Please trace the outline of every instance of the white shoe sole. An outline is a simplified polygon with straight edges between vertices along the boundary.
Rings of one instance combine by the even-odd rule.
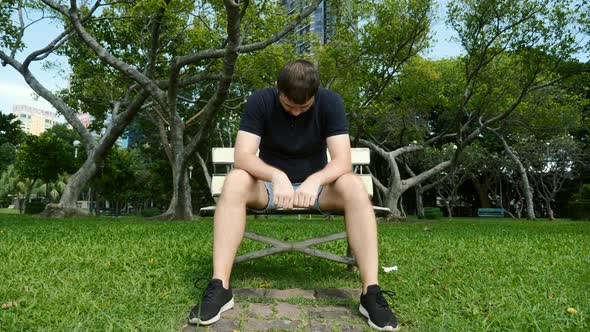
[[[380,327],[373,323],[370,318],[368,311],[362,305],[359,305],[359,309],[360,313],[368,319],[368,323],[370,327],[379,331],[399,331],[399,325],[396,327],[390,326]]]
[[[216,322],[220,319],[222,313],[233,308],[234,306],[234,300],[232,296],[232,299],[226,303],[226,304],[221,307],[219,312],[217,315],[210,319],[205,321],[201,321],[199,318],[195,318],[189,319],[190,324],[206,325],[210,325]]]

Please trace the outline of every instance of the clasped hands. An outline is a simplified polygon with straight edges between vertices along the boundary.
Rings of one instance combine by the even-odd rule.
[[[272,183],[273,187],[273,203],[276,208],[290,209],[294,208],[310,208],[314,206],[321,183],[312,176],[308,177],[295,191],[292,185],[285,173],[273,177]]]

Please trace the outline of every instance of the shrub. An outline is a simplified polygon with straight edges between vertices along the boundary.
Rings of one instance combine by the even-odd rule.
[[[579,196],[582,200],[590,200],[590,184],[585,184],[581,187],[580,191]]]
[[[42,201],[30,201],[32,202],[27,203],[25,207],[25,214],[37,214],[43,212],[46,206],[46,203]]]
[[[581,199],[569,203],[569,214],[571,219],[576,220],[586,220],[590,221],[590,199]]]
[[[161,213],[160,209],[156,208],[146,208],[141,211],[141,216],[144,217],[149,218],[147,217],[152,217],[160,215]]]
[[[443,214],[439,207],[425,207],[424,210],[424,218],[427,219],[438,219],[443,217]]]

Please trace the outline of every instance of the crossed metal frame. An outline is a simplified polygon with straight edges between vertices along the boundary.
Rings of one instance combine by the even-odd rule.
[[[247,253],[236,257],[235,263],[238,263],[262,257],[285,252],[300,252],[311,256],[318,257],[349,265],[349,267],[356,265],[356,260],[351,254],[349,246],[347,252],[348,256],[342,256],[310,247],[316,245],[342,239],[347,238],[346,232],[335,233],[319,237],[311,238],[295,242],[283,241],[253,232],[245,232],[244,237],[256,241],[272,245],[273,247],[263,249]]]

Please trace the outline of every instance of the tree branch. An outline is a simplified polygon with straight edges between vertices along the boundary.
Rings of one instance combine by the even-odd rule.
[[[285,26],[282,30],[263,41],[246,45],[240,46],[235,50],[239,53],[247,53],[262,49],[278,41],[293,30],[293,29],[314,11],[322,0],[314,0],[303,12]],[[195,53],[190,55],[179,57],[177,61],[178,65],[181,66],[198,62],[205,59],[220,58],[225,56],[227,52],[227,48],[223,49],[207,50]]]
[[[96,144],[94,137],[82,123],[78,118],[76,114],[77,112],[68,105],[61,99],[56,96],[42,85],[30,71],[29,69],[24,67],[17,61],[0,50],[0,58],[20,73],[28,84],[38,95],[42,97],[54,106],[66,119],[80,135],[86,147],[87,151],[93,150],[95,148]]]
[[[146,90],[150,93],[157,102],[164,106],[166,106],[165,94],[153,81],[128,64],[112,55],[104,48],[85,30],[78,15],[76,0],[70,0],[70,8],[69,10],[63,6],[56,3],[52,0],[42,0],[44,3],[60,12],[68,17],[73,25],[78,35],[84,42],[87,46],[91,48],[100,59],[118,70],[141,85]],[[101,1],[99,0],[97,4]]]

